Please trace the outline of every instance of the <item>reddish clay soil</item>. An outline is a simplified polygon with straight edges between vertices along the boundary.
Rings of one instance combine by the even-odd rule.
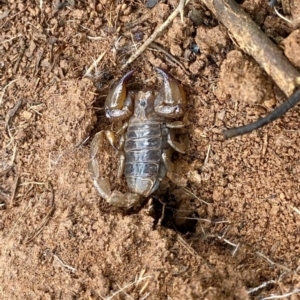
[[[251,134],[224,141],[221,133],[225,128],[245,124],[265,115],[285,100],[285,96],[252,58],[241,52],[225,29],[199,1],[191,1],[185,9],[183,24],[178,16],[155,42],[125,70],[120,69],[128,58],[176,8],[177,1],[160,2],[148,9],[145,1],[109,1],[105,0],[65,1],[0,0],[0,284],[0,299],[268,299],[272,295],[293,294],[282,299],[300,299],[300,109],[296,107],[279,120]],[[187,154],[174,156],[176,171],[163,182],[160,194],[149,199],[141,209],[126,211],[112,207],[96,193],[87,168],[91,140],[97,131],[118,127],[105,118],[103,106],[111,84],[129,70],[136,71],[127,88],[136,90],[147,87],[157,92],[162,83],[153,67],[164,68],[182,83],[188,99],[187,111],[190,123],[186,131],[191,143]],[[265,0],[246,0],[242,5],[267,35],[282,49],[293,64],[299,69],[300,32],[277,16]],[[117,154],[107,142],[99,156],[100,174],[110,179],[114,188],[127,189],[124,180],[116,182]],[[300,3],[294,0],[285,16],[291,20],[299,20]],[[88,75],[83,74],[103,52],[105,56]],[[163,220],[161,216],[163,202],[167,203]],[[280,4],[276,7],[284,14]],[[158,50],[157,44],[166,51]]]

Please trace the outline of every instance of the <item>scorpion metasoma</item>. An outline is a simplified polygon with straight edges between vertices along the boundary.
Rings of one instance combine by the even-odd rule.
[[[127,91],[126,86],[127,82],[131,78],[133,71],[129,72],[113,85],[105,101],[105,108],[106,116],[114,121],[123,121],[122,127],[117,132],[120,137],[120,141],[118,146],[116,146],[114,132],[107,130],[102,130],[96,134],[91,144],[89,170],[95,187],[100,195],[109,203],[115,206],[128,208],[139,205],[142,201],[156,190],[168,171],[172,172],[174,168],[170,158],[173,150],[182,153],[186,151],[186,146],[184,142],[175,141],[175,132],[176,128],[181,128],[186,125],[182,118],[184,114],[184,110],[186,102],[185,94],[182,87],[171,75],[156,67],[157,72],[163,77],[163,86],[156,96],[151,90],[137,91]],[[98,161],[96,157],[104,142],[104,138],[107,138],[111,145],[120,152],[120,162],[118,170],[118,177],[125,175],[129,192],[123,193],[117,190],[112,191],[108,179],[100,177]]]

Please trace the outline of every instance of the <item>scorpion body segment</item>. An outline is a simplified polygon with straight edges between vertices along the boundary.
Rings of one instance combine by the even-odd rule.
[[[169,75],[158,68],[158,72],[163,75],[164,85],[156,97],[152,91],[126,92],[126,84],[133,72],[128,73],[114,85],[107,98],[105,105],[106,115],[113,120],[123,121],[128,117],[128,121],[123,124],[121,132],[121,142],[118,150],[120,153],[119,177],[124,173],[130,192],[123,194],[116,190],[111,192],[110,185],[107,179],[100,178],[98,164],[96,157],[97,152],[101,147],[105,136],[109,139],[110,143],[116,148],[114,141],[114,137],[112,131],[101,131],[97,133],[92,143],[91,150],[91,159],[89,163],[89,168],[93,182],[100,195],[113,205],[129,208],[140,203],[143,197],[147,197],[156,191],[167,172],[173,168],[170,158],[173,149],[178,151],[184,153],[185,146],[174,140],[174,126],[176,128],[185,126],[182,121],[168,122],[168,119],[174,119],[182,116],[185,103],[185,98],[182,87]]]
[[[155,113],[154,108],[154,96],[149,92],[147,93],[139,93],[135,103],[135,111],[129,122],[125,139],[124,151],[125,153],[125,161],[124,174],[127,181],[128,188],[132,191],[147,197],[157,189],[161,180],[165,177],[166,171],[166,167],[162,159],[163,151],[169,148],[170,146],[167,141],[168,129],[163,122],[163,118]]]

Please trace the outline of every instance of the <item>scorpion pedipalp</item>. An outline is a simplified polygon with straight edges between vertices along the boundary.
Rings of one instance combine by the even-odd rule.
[[[175,118],[180,117],[184,114],[184,110],[186,103],[186,97],[182,87],[171,75],[159,68],[155,68],[158,73],[163,76],[163,85],[156,99],[155,104],[155,109],[156,113],[160,114],[166,117]]]
[[[133,101],[131,93],[127,93],[126,84],[131,77],[134,71],[129,71],[131,72],[126,73],[122,78],[113,85],[106,99],[105,104],[105,111],[107,117],[113,120],[123,120],[128,118],[132,115],[133,111]]]

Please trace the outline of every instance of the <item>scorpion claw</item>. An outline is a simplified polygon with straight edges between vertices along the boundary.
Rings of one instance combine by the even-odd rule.
[[[184,112],[184,108],[186,103],[186,99],[185,94],[182,87],[172,76],[161,69],[155,68],[157,72],[161,74],[163,78],[164,82],[163,87],[159,93],[155,101],[155,111],[159,114],[168,117],[172,118],[176,118],[182,116]]]
[[[133,102],[131,96],[131,94],[127,94],[126,84],[131,77],[134,71],[130,71],[124,75],[121,79],[114,84],[109,93],[107,97],[105,102],[105,106],[106,116],[114,120],[123,120],[127,118],[132,114],[133,108]]]

